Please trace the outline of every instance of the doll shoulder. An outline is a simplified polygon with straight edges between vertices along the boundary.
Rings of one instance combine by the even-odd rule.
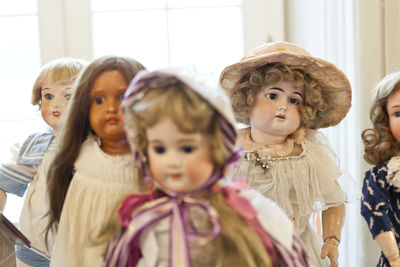
[[[375,184],[379,187],[383,188],[388,186],[392,186],[396,188],[400,188],[400,156],[394,156],[388,161],[384,163],[374,166],[368,170],[365,174],[364,183]]]
[[[44,133],[35,133],[30,135],[22,144],[19,151],[17,158],[17,164],[26,165],[40,165],[42,161],[44,155],[48,149],[53,138],[54,137],[53,132],[46,132]]]

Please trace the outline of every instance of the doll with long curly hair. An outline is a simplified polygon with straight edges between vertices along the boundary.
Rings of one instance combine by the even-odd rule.
[[[61,130],[58,150],[48,172],[48,181],[50,201],[50,222],[47,230],[56,229],[57,233],[50,266],[60,267],[65,266],[101,266],[104,252],[106,248],[107,240],[100,238],[103,228],[109,224],[118,224],[117,215],[112,213],[113,208],[126,195],[133,192],[140,192],[135,182],[137,178],[137,170],[133,166],[134,159],[131,153],[124,129],[120,105],[123,96],[130,82],[140,70],[144,69],[143,65],[131,58],[114,56],[106,56],[94,60],[82,71],[76,82],[64,126]]]
[[[366,172],[363,186],[361,204],[361,213],[367,223],[373,238],[376,240],[381,248],[382,252],[377,266],[400,266],[400,257],[399,252],[400,236],[400,207],[398,201],[400,197],[400,104],[400,72],[396,72],[388,75],[381,80],[374,89],[372,106],[370,110],[370,117],[373,127],[363,131],[362,135],[362,139],[364,143],[364,158],[368,163],[376,165]]]
[[[306,51],[294,44],[285,42],[265,43],[254,49],[240,61],[225,68],[220,76],[220,84],[230,97],[237,120],[248,126],[239,131],[238,143],[245,151],[239,165],[231,170],[227,177],[246,177],[250,186],[278,203],[292,220],[304,244],[313,266],[329,266],[337,266],[338,250],[344,218],[346,195],[336,180],[341,174],[338,160],[325,137],[318,129],[338,124],[346,115],[351,105],[351,86],[344,73],[331,63],[319,58],[313,57]],[[322,210],[323,237],[322,244],[309,222],[311,215]]]
[[[153,190],[146,194],[129,196],[124,202],[119,212],[123,227],[122,232],[114,242],[110,243],[106,257],[106,266],[140,266],[144,267],[167,266],[195,267],[206,266],[246,266],[251,267],[266,266],[308,266],[308,260],[299,238],[294,232],[294,228],[290,220],[276,204],[256,191],[248,188],[243,179],[227,183],[223,179],[225,167],[237,159],[235,148],[236,135],[235,124],[229,101],[223,92],[175,74],[160,71],[147,73],[143,71],[132,82],[123,101],[124,120],[129,141],[138,161],[143,176],[152,186]]]

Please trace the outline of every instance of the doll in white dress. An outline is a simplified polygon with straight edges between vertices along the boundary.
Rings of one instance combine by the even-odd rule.
[[[244,179],[227,183],[223,178],[225,167],[236,160],[238,155],[235,149],[236,134],[235,123],[229,101],[222,91],[211,88],[178,75],[160,71],[152,72],[141,71],[127,90],[122,104],[126,131],[133,152],[143,173],[141,177],[148,181],[153,189],[146,194],[128,196],[119,211],[123,231],[114,242],[110,243],[105,260],[106,266],[175,267],[234,266],[263,267],[274,266],[309,266],[307,257],[299,237],[295,234],[292,222],[278,206],[255,190],[250,190]]]
[[[322,59],[313,57],[305,50],[291,43],[283,42],[275,42],[262,45],[254,49],[239,62],[225,68],[220,77],[220,84],[231,99],[236,119],[249,127],[239,130],[238,145],[244,149],[244,154],[237,167],[232,168],[227,177],[246,177],[250,186],[278,203],[294,222],[297,232],[301,237],[313,266],[329,266],[329,259],[332,266],[337,266],[338,250],[344,218],[346,195],[340,187],[336,180],[341,174],[338,160],[323,134],[316,129],[337,125],[345,116],[351,105],[351,87],[346,75],[332,64]],[[316,233],[309,223],[312,212],[322,210],[323,246],[318,239]]]
[[[121,202],[127,195],[140,192],[136,182],[138,172],[133,166],[134,159],[131,153],[124,129],[120,105],[129,83],[139,71],[145,69],[140,63],[131,58],[112,56],[106,56],[94,60],[86,67],[78,78],[76,83],[64,126],[61,130],[59,146],[54,159],[50,166],[48,178],[50,202],[50,220],[49,229],[54,226],[58,230],[51,259],[50,266],[59,267],[67,266],[80,267],[96,267],[101,266],[108,240],[103,237],[103,230],[113,224],[118,224],[118,215],[112,213],[114,206]]]
[[[46,63],[41,69],[34,83],[32,93],[32,104],[39,107],[43,119],[49,127],[47,131],[33,133],[22,142],[21,146],[15,145],[12,149],[14,155],[12,159],[0,165],[0,210],[5,202],[5,192],[25,197],[20,216],[19,225],[20,230],[31,242],[31,247],[21,246],[16,246],[17,266],[35,266],[48,267],[54,237],[51,233],[45,239],[45,231],[48,221],[47,213],[49,205],[47,194],[47,170],[54,155],[57,144],[56,137],[62,125],[64,113],[71,97],[72,85],[79,73],[87,65],[86,61],[74,58],[59,58]]]

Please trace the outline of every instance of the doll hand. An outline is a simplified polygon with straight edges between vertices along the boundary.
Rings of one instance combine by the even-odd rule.
[[[321,253],[321,257],[322,259],[326,258],[327,255],[330,260],[330,267],[334,267],[338,266],[338,261],[337,263],[338,255],[338,247],[339,243],[336,239],[332,237],[328,237],[325,241],[324,245],[322,246]]]
[[[400,267],[400,255],[398,254],[394,255],[390,257],[387,257],[387,258],[389,262],[391,267]]]

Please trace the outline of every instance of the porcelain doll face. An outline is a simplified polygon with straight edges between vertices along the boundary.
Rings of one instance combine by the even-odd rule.
[[[182,133],[170,118],[166,117],[157,122],[153,127],[148,128],[146,132],[148,141],[148,147],[147,149],[151,173],[154,179],[160,184],[171,191],[178,192],[190,192],[202,186],[210,177],[214,168],[211,152],[208,142],[202,133]]]
[[[64,112],[71,96],[71,84],[64,85],[58,84],[44,83],[41,90],[41,114],[44,120],[53,130],[56,133],[61,121],[61,116]]]
[[[400,90],[397,90],[394,94],[389,97],[386,105],[387,113],[388,113],[391,132],[393,136],[396,140],[400,142]]]
[[[296,88],[289,82],[281,82],[263,87],[257,94],[253,105],[251,108],[250,114],[251,134],[254,141],[266,144],[276,144],[283,143],[289,135],[299,128],[301,120],[301,116],[300,109],[303,104],[304,94],[304,88]]]
[[[89,116],[90,124],[93,130],[101,139],[103,151],[110,154],[120,154],[129,152],[129,146],[126,140],[126,135],[123,122],[120,104],[124,94],[128,86],[128,84],[123,75],[118,70],[111,70],[109,71],[105,71],[96,78],[93,84],[90,95],[91,101]]]

